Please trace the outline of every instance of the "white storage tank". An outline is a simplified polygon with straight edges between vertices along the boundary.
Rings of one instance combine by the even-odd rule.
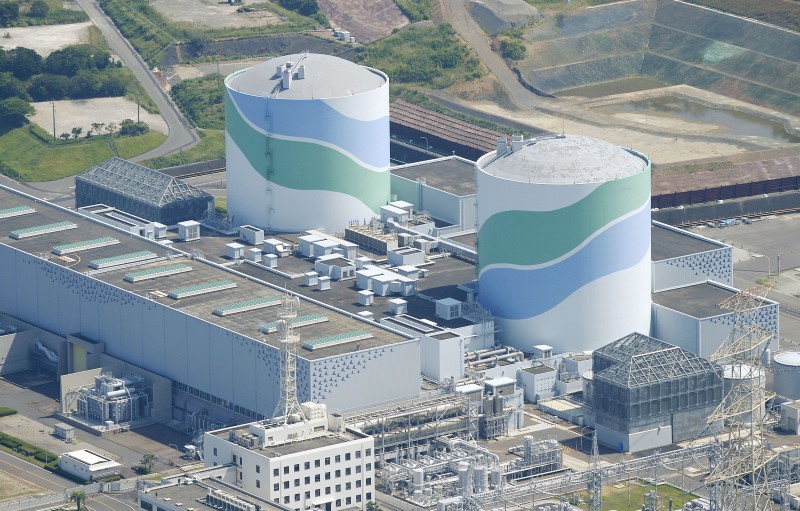
[[[238,225],[247,224],[273,231],[293,232],[322,228],[329,233],[341,231],[351,222],[362,223],[380,215],[380,208],[390,200],[389,149],[389,81],[384,73],[334,56],[304,53],[273,58],[253,67],[232,74],[225,79],[226,148],[228,205],[229,218]]]
[[[800,399],[800,351],[784,351],[776,354],[773,359],[774,383],[774,390],[777,395],[790,399],[796,400]]]
[[[759,368],[744,364],[728,364],[723,367],[723,393],[726,399],[731,401],[735,400],[739,393],[728,394],[741,384],[750,387],[755,387],[759,389],[755,394],[752,403],[754,406],[754,412],[763,418],[765,412],[765,372]],[[751,412],[741,414],[739,420],[745,424],[749,424],[754,420]]]
[[[633,332],[649,333],[651,312],[650,207],[651,181],[649,159],[638,152],[585,136],[559,135],[526,140],[517,135],[509,144],[501,138],[496,150],[476,161],[477,187],[479,302],[493,313],[502,342],[527,352],[540,343],[551,345],[556,353],[598,348]]]

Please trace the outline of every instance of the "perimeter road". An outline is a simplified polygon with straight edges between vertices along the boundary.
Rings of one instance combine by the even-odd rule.
[[[125,64],[133,73],[145,91],[155,102],[169,129],[168,138],[158,147],[132,159],[134,161],[141,161],[160,156],[171,154],[187,148],[199,142],[199,137],[176,107],[167,94],[163,89],[140,56],[131,46],[101,9],[95,0],[76,0],[79,5],[103,34],[113,53],[120,57]]]

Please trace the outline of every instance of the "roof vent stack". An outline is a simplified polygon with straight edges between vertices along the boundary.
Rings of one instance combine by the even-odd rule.
[[[304,79],[305,77],[305,65],[299,65],[297,71],[297,79]]]
[[[508,149],[508,147],[506,139],[502,137],[498,137],[497,140],[496,152],[497,156],[500,156],[506,153]]]
[[[523,142],[524,140],[523,135],[513,135],[512,138],[512,144],[511,142],[512,151],[515,152],[522,148]]]
[[[282,89],[286,90],[290,88],[292,79],[292,74],[291,70],[287,68],[283,70],[282,77]],[[288,67],[290,63],[287,63]]]

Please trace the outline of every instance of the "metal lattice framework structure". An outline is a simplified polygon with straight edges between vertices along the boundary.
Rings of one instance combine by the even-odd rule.
[[[739,368],[742,378],[733,386],[724,400],[708,419],[708,423],[720,448],[719,455],[712,460],[712,467],[706,482],[712,511],[770,511],[773,492],[783,493],[788,488],[788,478],[782,472],[777,454],[766,447],[767,428],[764,407],[766,401],[773,396],[762,387],[765,368],[763,361],[764,354],[774,334],[760,327],[756,315],[769,289],[764,287],[757,287],[752,289],[739,292],[719,305],[734,313],[734,325],[730,334],[710,359],[732,368]]]
[[[170,221],[181,216],[179,211],[185,211],[183,220],[192,219],[199,219],[213,201],[213,196],[180,180],[166,174],[120,158],[114,157],[91,168],[76,177],[76,207],[82,207],[95,204],[105,204],[143,218],[171,225],[182,220]]]
[[[299,335],[295,334],[292,324],[297,315],[297,311],[299,304],[299,298],[286,293],[282,298],[281,308],[278,312],[277,328],[280,334],[281,353],[280,360],[280,399],[273,413],[273,417],[284,425],[297,420],[301,421],[306,419],[297,397],[297,371],[296,367],[297,347],[300,341]]]
[[[592,440],[592,450],[590,466],[590,470],[587,487],[589,494],[589,511],[602,511],[602,475],[597,438],[597,433],[595,430]]]
[[[704,374],[717,371],[713,364],[677,346],[672,346],[661,350],[632,356],[631,358],[608,369],[601,373],[601,377],[625,385],[630,388],[640,387],[673,380],[677,378]]]

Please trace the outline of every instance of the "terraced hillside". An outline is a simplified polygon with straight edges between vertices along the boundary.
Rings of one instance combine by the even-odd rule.
[[[527,32],[528,57],[518,66],[524,78],[535,87],[551,94],[564,89],[627,78],[644,77],[669,85],[686,84],[800,116],[800,34],[784,29],[747,21],[733,16],[673,0],[639,0],[579,11],[539,25]]]

